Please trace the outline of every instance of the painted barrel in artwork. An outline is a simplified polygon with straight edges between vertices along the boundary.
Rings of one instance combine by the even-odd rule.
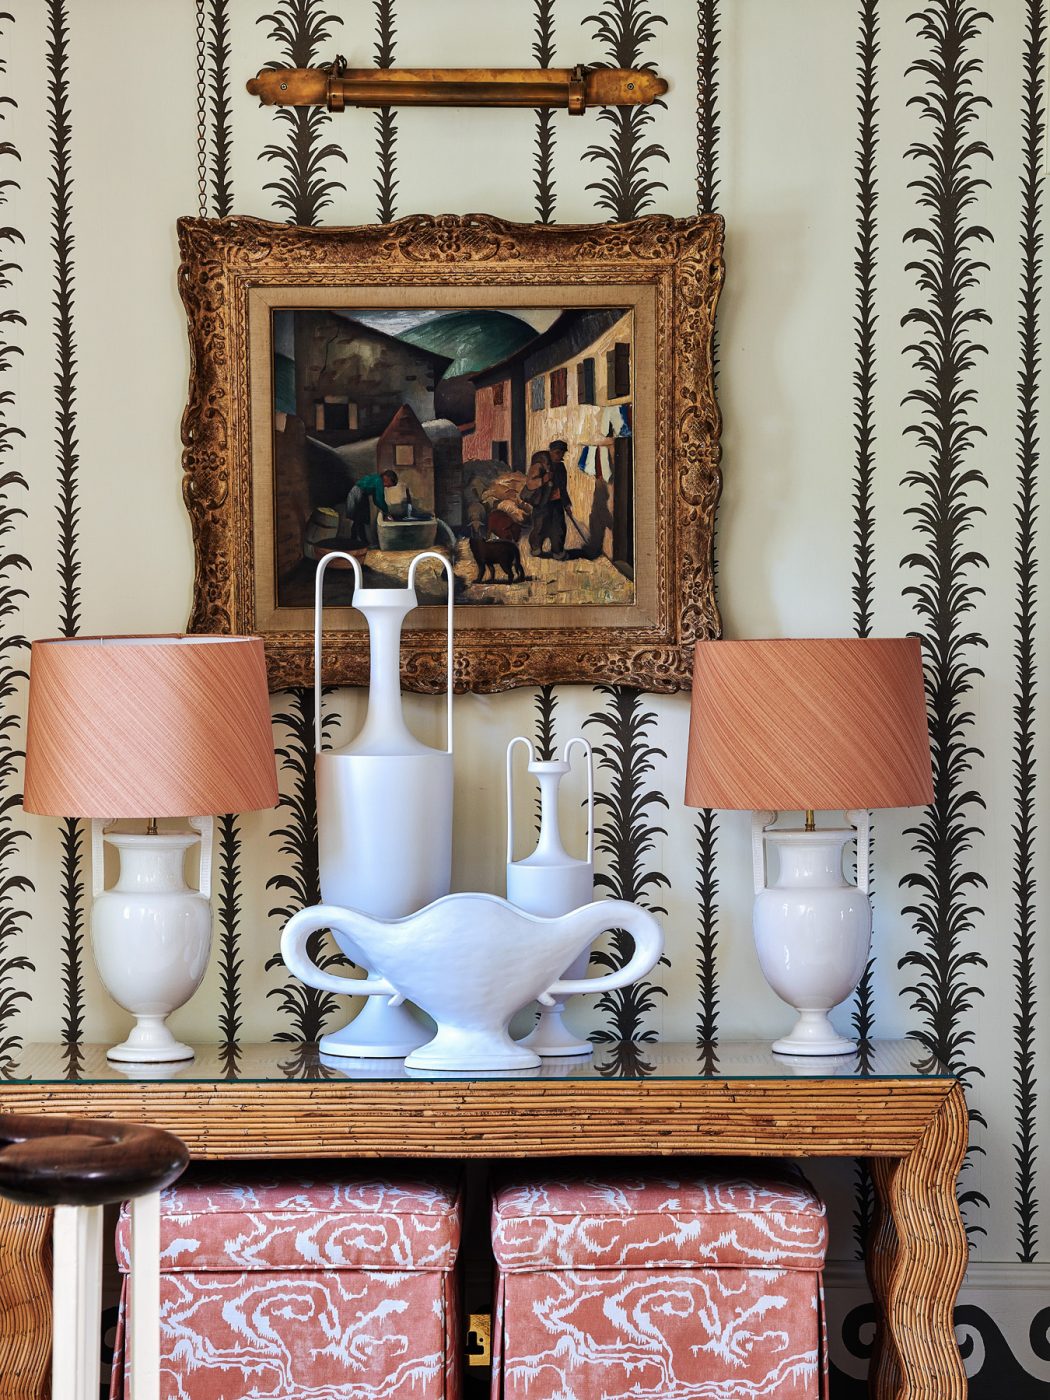
[[[315,560],[319,559],[323,551],[317,547],[329,545],[337,538],[339,527],[339,513],[334,508],[321,506],[314,510],[306,526],[304,538],[304,557]]]

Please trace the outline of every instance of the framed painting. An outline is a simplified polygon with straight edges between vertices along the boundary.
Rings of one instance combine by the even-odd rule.
[[[457,688],[484,691],[551,682],[620,683],[656,692],[689,684],[693,641],[719,634],[712,575],[712,536],[719,485],[719,418],[713,387],[712,330],[723,273],[721,219],[713,214],[681,221],[661,216],[594,226],[522,225],[471,215],[410,218],[362,228],[307,228],[243,218],[179,220],[180,286],[189,321],[192,361],[189,401],[183,420],[184,490],[197,552],[191,631],[257,633],[264,639],[273,689],[312,682],[312,601],[317,563],[333,550],[355,555],[368,587],[402,587],[415,554],[437,550],[453,565]],[[403,638],[405,687],[428,692],[443,687],[446,579],[438,562],[417,567],[418,608]],[[363,684],[369,667],[362,620],[350,607],[354,573],[333,563],[325,579],[325,684]]]

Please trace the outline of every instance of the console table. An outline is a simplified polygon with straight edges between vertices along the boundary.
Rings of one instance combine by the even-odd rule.
[[[199,1159],[347,1157],[487,1158],[574,1155],[722,1155],[869,1158],[879,1206],[868,1249],[867,1271],[880,1316],[869,1393],[881,1400],[964,1400],[966,1383],[952,1324],[953,1305],[966,1266],[967,1244],[954,1193],[969,1131],[962,1087],[914,1041],[873,1043],[858,1056],[818,1061],[774,1056],[765,1043],[735,1042],[716,1045],[613,1044],[596,1047],[593,1059],[546,1061],[541,1070],[466,1076],[407,1073],[400,1061],[336,1061],[298,1044],[201,1046],[194,1061],[171,1066],[117,1068],[98,1046],[29,1045],[15,1056],[0,1087],[0,1112],[51,1113],[146,1122],[176,1133]],[[37,1400],[46,1392],[50,1320],[48,1214],[3,1203],[0,1213],[0,1400]]]

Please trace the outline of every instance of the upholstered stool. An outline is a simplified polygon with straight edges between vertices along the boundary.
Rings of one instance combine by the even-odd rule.
[[[222,1172],[188,1178],[161,1196],[161,1394],[182,1400],[294,1400],[383,1400],[401,1396],[419,1400],[458,1400],[460,1389],[456,1275],[462,1212],[459,1186],[453,1174],[391,1170],[375,1174],[326,1163],[307,1176],[301,1166],[295,1176],[226,1165]],[[124,1299],[110,1396],[125,1396]],[[129,1221],[123,1213],[116,1233],[120,1269],[128,1266]]]
[[[740,1397],[815,1400],[827,1389],[821,1276],[826,1246],[825,1207],[799,1171],[790,1166],[697,1159],[668,1166],[631,1163],[590,1168],[554,1162],[495,1178],[491,1231],[498,1270],[497,1306],[493,1329],[493,1396],[515,1400],[736,1400]]]

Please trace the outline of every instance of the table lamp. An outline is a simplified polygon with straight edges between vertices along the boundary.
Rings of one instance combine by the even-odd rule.
[[[92,819],[92,945],[100,977],[113,999],[137,1018],[128,1040],[107,1053],[118,1062],[151,1063],[191,1059],[194,1051],[174,1038],[164,1019],[195,993],[207,967],[211,938],[210,884],[213,815],[274,807],[278,796],[263,644],[259,638],[173,635],[41,640],[32,643],[23,808],[29,813]],[[112,890],[104,891],[103,840],[120,851],[120,876]],[[189,889],[183,875],[185,852],[200,841],[199,890]],[[146,834],[105,830],[113,819],[147,819]],[[157,818],[188,817],[191,830],[158,832]]]
[[[780,1054],[833,1055],[854,1052],[856,1043],[837,1034],[827,1013],[852,993],[865,967],[870,944],[871,912],[868,890],[870,809],[924,805],[934,800],[920,642],[914,638],[863,639],[845,638],[698,642],[695,655],[685,802],[692,807],[751,810],[755,888],[754,929],[760,966],[773,990],[800,1014],[792,1032],[771,1047]],[[856,837],[859,888],[847,882],[842,870],[843,848]],[[846,826],[816,828],[814,810],[843,810]],[[779,811],[805,812],[805,828],[772,829]],[[774,883],[766,881],[768,848],[776,848],[779,868]]]

